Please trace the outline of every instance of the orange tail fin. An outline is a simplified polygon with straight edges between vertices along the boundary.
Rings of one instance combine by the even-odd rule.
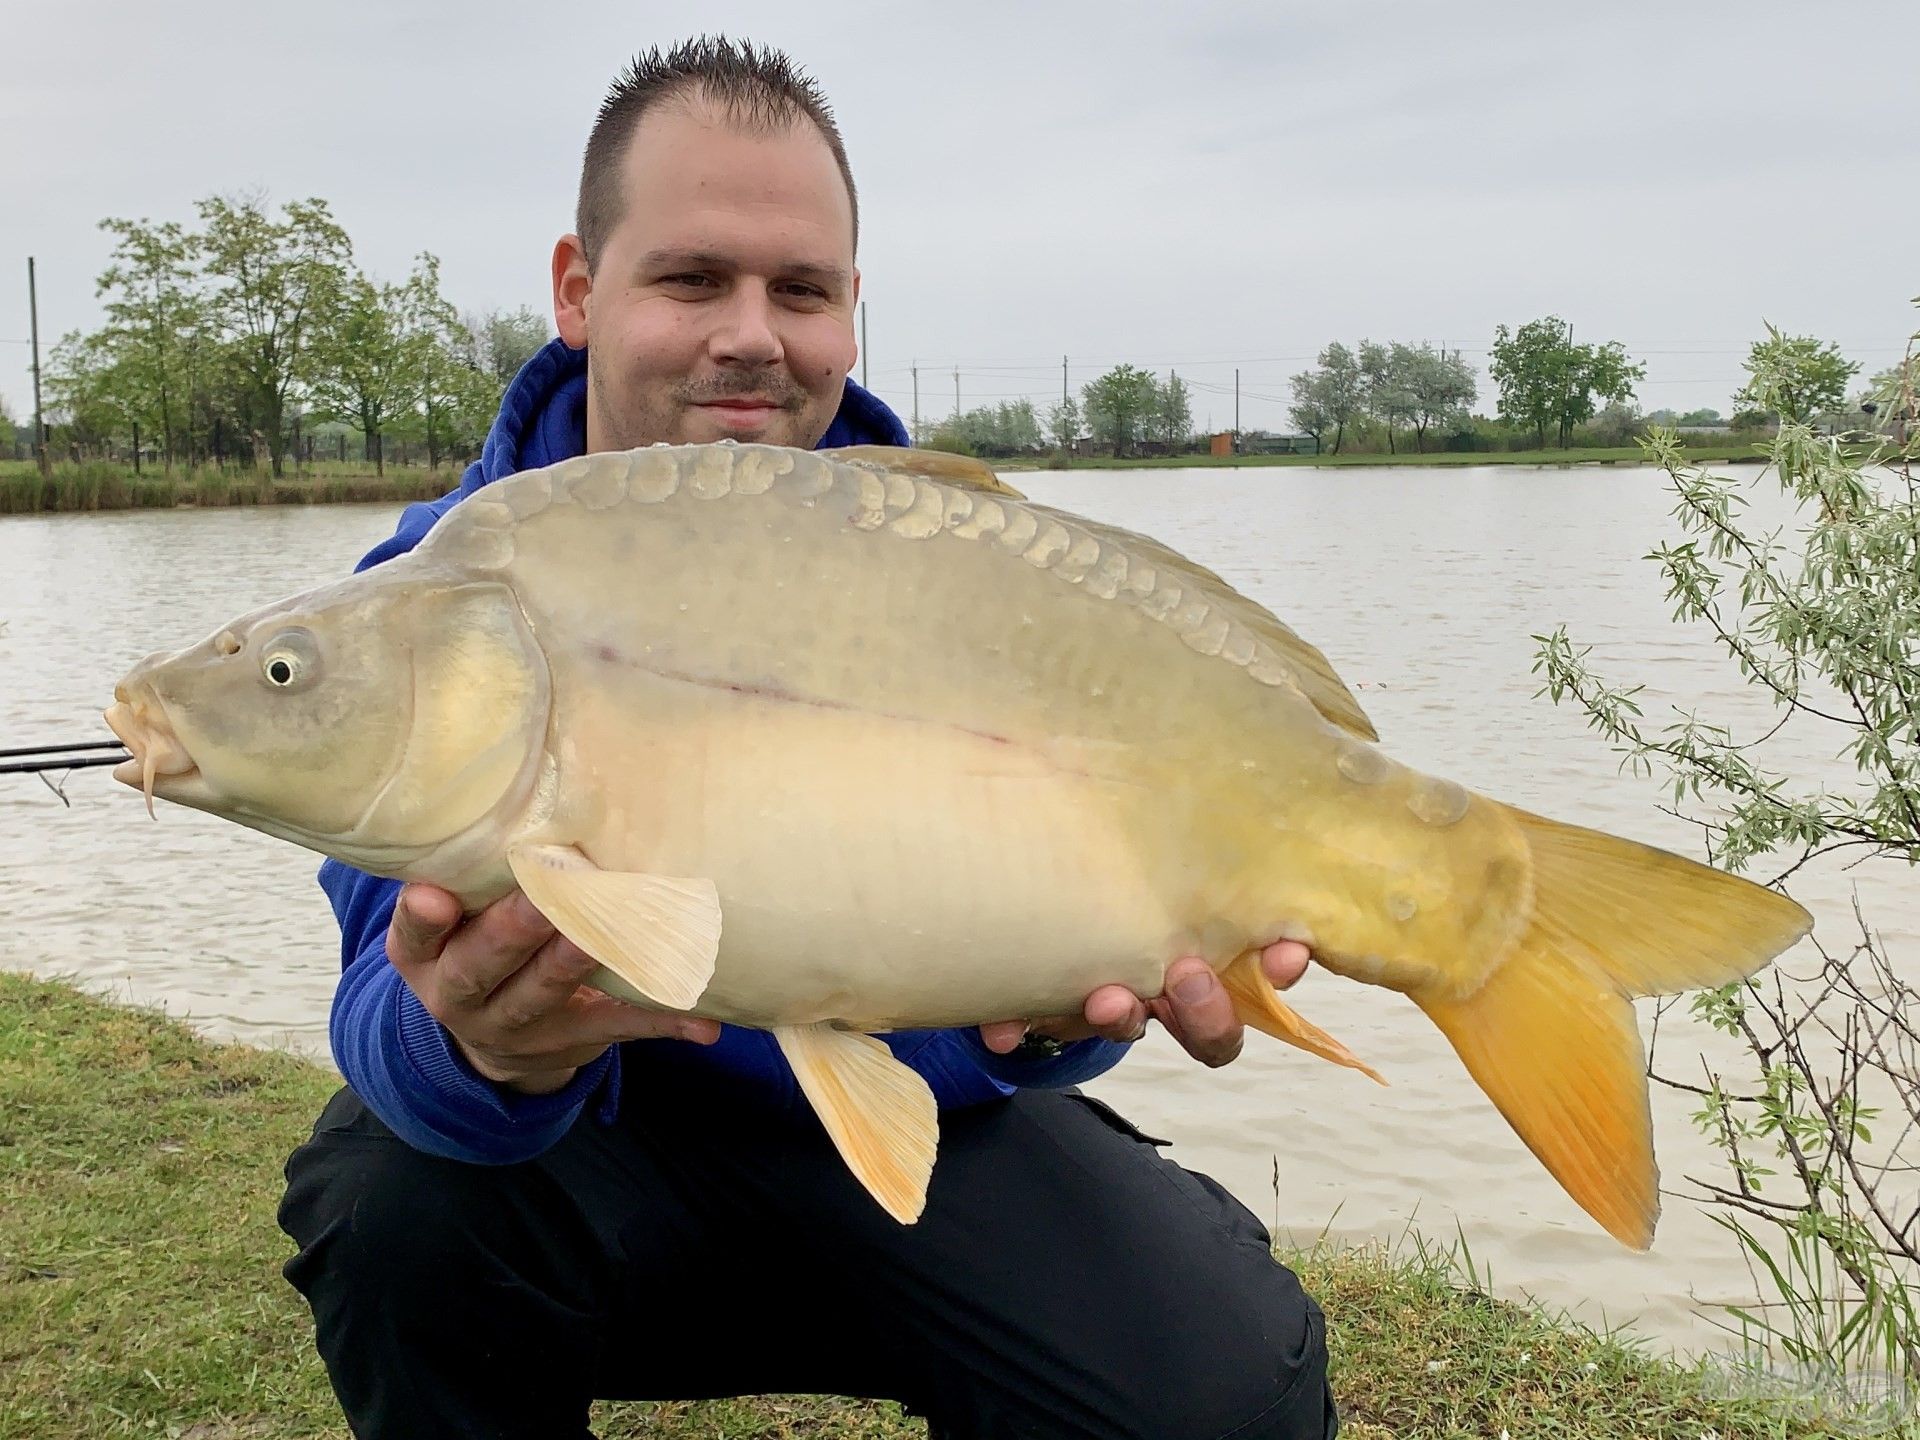
[[[1527,1145],[1581,1207],[1621,1242],[1642,1251],[1651,1245],[1659,1204],[1644,1053],[1631,997],[1725,984],[1752,974],[1803,936],[1812,924],[1806,910],[1774,891],[1654,848],[1513,810],[1533,849],[1535,910],[1528,928],[1494,974],[1469,996],[1417,994],[1413,997],[1451,1042],[1467,1068]]]

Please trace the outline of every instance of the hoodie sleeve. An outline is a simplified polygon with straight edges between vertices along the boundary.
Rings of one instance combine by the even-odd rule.
[[[1128,1045],[1097,1038],[1071,1042],[1055,1056],[1042,1058],[1002,1055],[988,1049],[974,1026],[961,1029],[906,1032],[884,1037],[898,1058],[925,1077],[941,1109],[958,1108],[1005,1097],[1019,1088],[1063,1088],[1085,1082],[1113,1067],[1127,1052]]]
[[[556,1093],[528,1096],[486,1080],[471,1068],[447,1034],[388,961],[384,942],[401,886],[328,859],[318,877],[341,926],[343,971],[330,1014],[330,1044],[337,1067],[365,1104],[406,1143],[424,1152],[478,1164],[507,1164],[533,1158],[561,1139],[592,1100],[604,1119],[618,1106],[619,1047],[612,1047]]]

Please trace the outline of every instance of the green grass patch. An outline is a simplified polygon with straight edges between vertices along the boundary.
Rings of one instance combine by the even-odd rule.
[[[208,1042],[160,1014],[108,1004],[64,985],[0,972],[0,1377],[0,1437],[168,1436],[176,1440],[277,1440],[346,1434],[313,1347],[310,1314],[278,1272],[293,1247],[274,1222],[283,1163],[338,1082],[330,1071],[286,1054]],[[1329,1315],[1335,1390],[1355,1440],[1421,1436],[1570,1436],[1690,1440],[1813,1435],[1757,1408],[1709,1400],[1697,1374],[1648,1355],[1621,1336],[1603,1336],[1485,1295],[1458,1253],[1416,1246],[1413,1254],[1317,1248],[1286,1256]],[[903,1440],[926,1433],[892,1406],[828,1398],[768,1397],[734,1401],[596,1407],[595,1427],[604,1440],[776,1437],[811,1440]]]

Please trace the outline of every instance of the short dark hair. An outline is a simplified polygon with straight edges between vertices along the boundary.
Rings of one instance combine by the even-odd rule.
[[[605,241],[620,219],[623,202],[620,171],[629,144],[641,117],[665,101],[697,94],[720,110],[730,122],[755,131],[776,131],[807,119],[820,131],[833,156],[849,193],[856,245],[858,233],[858,199],[844,144],[822,89],[782,52],[749,41],[735,42],[722,35],[689,39],[664,52],[657,46],[637,56],[615,81],[601,105],[584,153],[576,214],[576,228],[590,269],[596,266]]]

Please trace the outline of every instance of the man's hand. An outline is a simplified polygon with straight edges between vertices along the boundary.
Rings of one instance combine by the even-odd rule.
[[[1190,956],[1176,960],[1166,971],[1163,994],[1146,1000],[1122,986],[1104,986],[1091,993],[1080,1017],[1063,1017],[1031,1023],[1019,1021],[995,1022],[979,1026],[985,1044],[998,1054],[1012,1051],[1029,1031],[1067,1040],[1098,1036],[1122,1042],[1140,1038],[1149,1018],[1158,1019],[1193,1057],[1212,1067],[1225,1065],[1240,1055],[1245,1031],[1234,1012],[1230,995],[1204,960]],[[1290,988],[1305,972],[1311,955],[1305,944],[1283,940],[1265,948],[1260,961],[1267,979],[1278,989]]]
[[[557,932],[520,891],[511,892],[463,922],[458,899],[448,891],[412,883],[401,890],[387,937],[387,957],[428,1011],[447,1029],[474,1070],[492,1080],[534,1095],[558,1090],[611,1044],[630,1039],[668,1037],[711,1043],[720,1034],[717,1022],[673,1012],[650,1011],[581,986],[596,963]]]

